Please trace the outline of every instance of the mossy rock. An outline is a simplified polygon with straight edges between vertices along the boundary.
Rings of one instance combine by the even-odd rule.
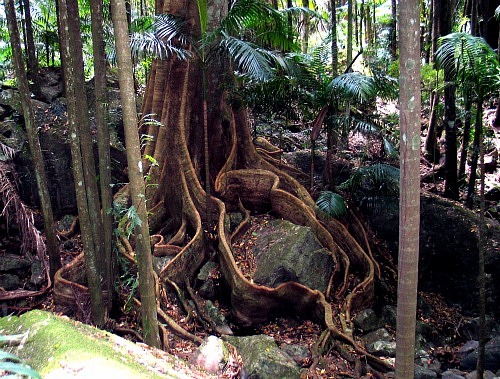
[[[0,319],[0,335],[27,334],[27,339],[17,346],[2,347],[6,350],[20,357],[45,379],[72,378],[91,378],[102,377],[123,379],[128,378],[164,378],[177,379],[200,378],[215,378],[196,370],[183,361],[162,351],[139,345],[107,332],[72,320],[66,317],[60,317],[44,311],[34,310],[19,316],[8,316]]]

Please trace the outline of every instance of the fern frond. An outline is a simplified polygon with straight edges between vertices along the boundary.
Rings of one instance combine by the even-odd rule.
[[[336,193],[329,191],[322,191],[317,199],[316,204],[321,215],[325,217],[326,219],[337,218],[337,219],[343,216],[347,213],[347,206],[344,198],[340,195]]]

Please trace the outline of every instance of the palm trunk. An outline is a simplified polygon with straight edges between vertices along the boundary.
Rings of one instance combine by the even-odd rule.
[[[464,109],[465,114],[462,143],[461,146],[460,160],[458,174],[458,179],[461,180],[465,178],[465,171],[469,144],[470,140],[471,122],[471,111],[472,105],[468,95],[467,96]]]
[[[102,233],[104,246],[100,261],[101,272],[103,279],[104,288],[108,294],[108,300],[107,304],[108,312],[111,308],[112,304],[113,283],[112,264],[112,233],[113,225],[112,216],[109,211],[112,206],[111,177],[110,138],[109,130],[106,120],[107,99],[106,90],[106,68],[105,45],[104,41],[102,3],[100,0],[91,0],[90,4],[91,8],[92,22],[92,34],[94,61],[95,105],[95,113],[97,128],[99,177],[101,200]]]
[[[420,80],[420,23],[419,0],[408,0],[400,3],[400,16],[399,20],[400,30],[400,125],[401,135],[400,139],[401,153],[399,240],[397,314],[397,326],[396,377],[400,379],[409,379],[414,377],[414,358],[418,271],[420,213],[420,184],[419,180],[420,148],[420,117],[421,103]],[[405,27],[405,31],[401,31],[401,24]]]
[[[473,145],[473,152],[471,162],[470,173],[467,196],[466,201],[466,206],[472,209],[474,201],[475,188],[476,184],[478,162],[480,153],[480,146],[482,135],[482,98],[477,100],[477,104],[475,126],[474,138]]]
[[[126,9],[123,0],[111,0],[112,13],[115,35],[115,39],[119,70],[120,93],[122,103],[128,166],[129,168],[130,194],[133,205],[141,222],[135,226],[136,247],[139,281],[139,289],[142,305],[141,309],[142,321],[145,342],[150,346],[159,347],[160,343],[157,316],[157,308],[155,292],[155,282],[152,261],[148,216],[146,206],[145,188],[139,138],[137,131],[137,116],[133,74],[129,43]]]

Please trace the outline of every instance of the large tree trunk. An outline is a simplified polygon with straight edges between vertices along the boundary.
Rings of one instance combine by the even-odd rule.
[[[214,189],[214,195],[205,192],[203,125],[202,67],[200,60],[195,58],[185,62],[174,58],[168,61],[154,60],[143,105],[142,114],[154,114],[164,126],[150,125],[143,131],[155,138],[146,148],[145,153],[154,156],[159,166],[149,168],[149,177],[159,186],[146,194],[151,211],[151,228],[156,231],[168,223],[173,238],[166,243],[155,245],[155,250],[175,252],[175,258],[164,267],[159,276],[161,282],[174,281],[182,290],[191,282],[201,266],[213,253],[217,254],[223,276],[229,288],[232,310],[235,319],[243,325],[257,324],[281,314],[294,314],[319,322],[329,330],[329,335],[351,343],[357,351],[367,356],[370,362],[383,370],[389,366],[359,348],[349,334],[337,329],[333,321],[331,306],[326,299],[336,299],[341,302],[346,324],[350,325],[350,312],[371,303],[374,295],[374,282],[379,269],[364,238],[357,240],[346,226],[337,221],[318,220],[315,213],[315,204],[307,190],[286,172],[292,172],[264,151],[253,146],[246,110],[236,96],[229,98],[223,84],[233,84],[229,62],[221,54],[206,67],[207,121],[210,150],[210,188]],[[246,216],[238,231],[248,223],[250,210],[256,212],[271,212],[275,215],[312,228],[322,243],[331,253],[335,268],[330,287],[324,294],[294,282],[285,283],[276,288],[255,285],[244,277],[236,265],[231,249],[233,235],[228,232],[226,221],[229,212],[239,212]],[[157,13],[171,13],[186,19],[194,39],[201,34],[196,2],[185,0],[157,1]],[[208,32],[227,14],[227,1],[209,2]],[[347,276],[355,273],[359,278],[356,284],[348,285]],[[357,229],[362,234],[361,224],[357,223]],[[227,83],[221,83],[221,78],[226,78]]]

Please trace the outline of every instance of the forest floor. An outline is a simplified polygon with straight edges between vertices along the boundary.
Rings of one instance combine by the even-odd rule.
[[[458,335],[452,335],[458,326],[460,316],[459,311],[449,304],[441,297],[432,294],[420,293],[420,297],[424,297],[432,302],[436,311],[434,319],[429,319],[419,313],[419,319],[434,326],[439,332],[451,337],[449,345],[434,350],[434,356],[446,367],[453,367],[458,361],[456,354],[458,346],[466,341]],[[322,328],[314,323],[294,318],[280,318],[259,326],[251,330],[239,331],[239,333],[266,334],[273,337],[278,345],[287,344],[296,344],[313,346],[322,332]],[[315,362],[310,359],[303,359],[302,366],[309,369],[307,378],[338,378],[354,376],[354,365],[333,349],[319,361]],[[253,231],[267,221],[266,217],[255,217],[249,231],[234,245],[235,257],[244,275],[251,277],[254,266],[252,251],[254,236]],[[110,330],[130,340],[140,341],[140,335],[135,331],[140,329],[137,312],[132,308],[127,312],[122,312],[115,316],[114,322],[109,325]],[[54,304],[52,289],[43,296],[17,302],[8,306],[8,312],[22,313],[31,309],[45,309],[57,314],[65,313],[68,309],[63,309]],[[186,317],[176,299],[172,299],[171,306],[166,312],[183,327],[192,333],[203,338],[208,335],[195,319]],[[197,347],[195,344],[170,334],[167,351],[181,358],[188,358]],[[80,253],[82,249],[79,233],[63,237],[61,242],[64,263],[68,263]],[[437,177],[430,183],[423,184],[423,189],[435,193],[442,193],[443,180]],[[83,322],[90,323],[90,307],[87,305],[73,313],[72,317]],[[500,174],[498,168],[487,174],[486,183],[490,186],[500,183]],[[366,149],[366,142],[361,139],[352,138],[350,149]],[[7,240],[0,241],[1,246],[10,246],[13,250],[17,243],[10,235]],[[494,130],[498,138],[491,138],[490,146],[499,149],[498,131]],[[421,168],[423,175],[434,168],[423,161]],[[395,303],[395,297],[380,299],[380,301]],[[217,304],[223,312],[230,313],[224,304]],[[488,120],[493,115],[490,111],[485,113]],[[374,147],[369,154],[375,154],[378,149]],[[499,218],[493,213],[489,215],[494,218]],[[237,325],[229,325],[238,330]],[[373,159],[380,159],[374,155]]]

